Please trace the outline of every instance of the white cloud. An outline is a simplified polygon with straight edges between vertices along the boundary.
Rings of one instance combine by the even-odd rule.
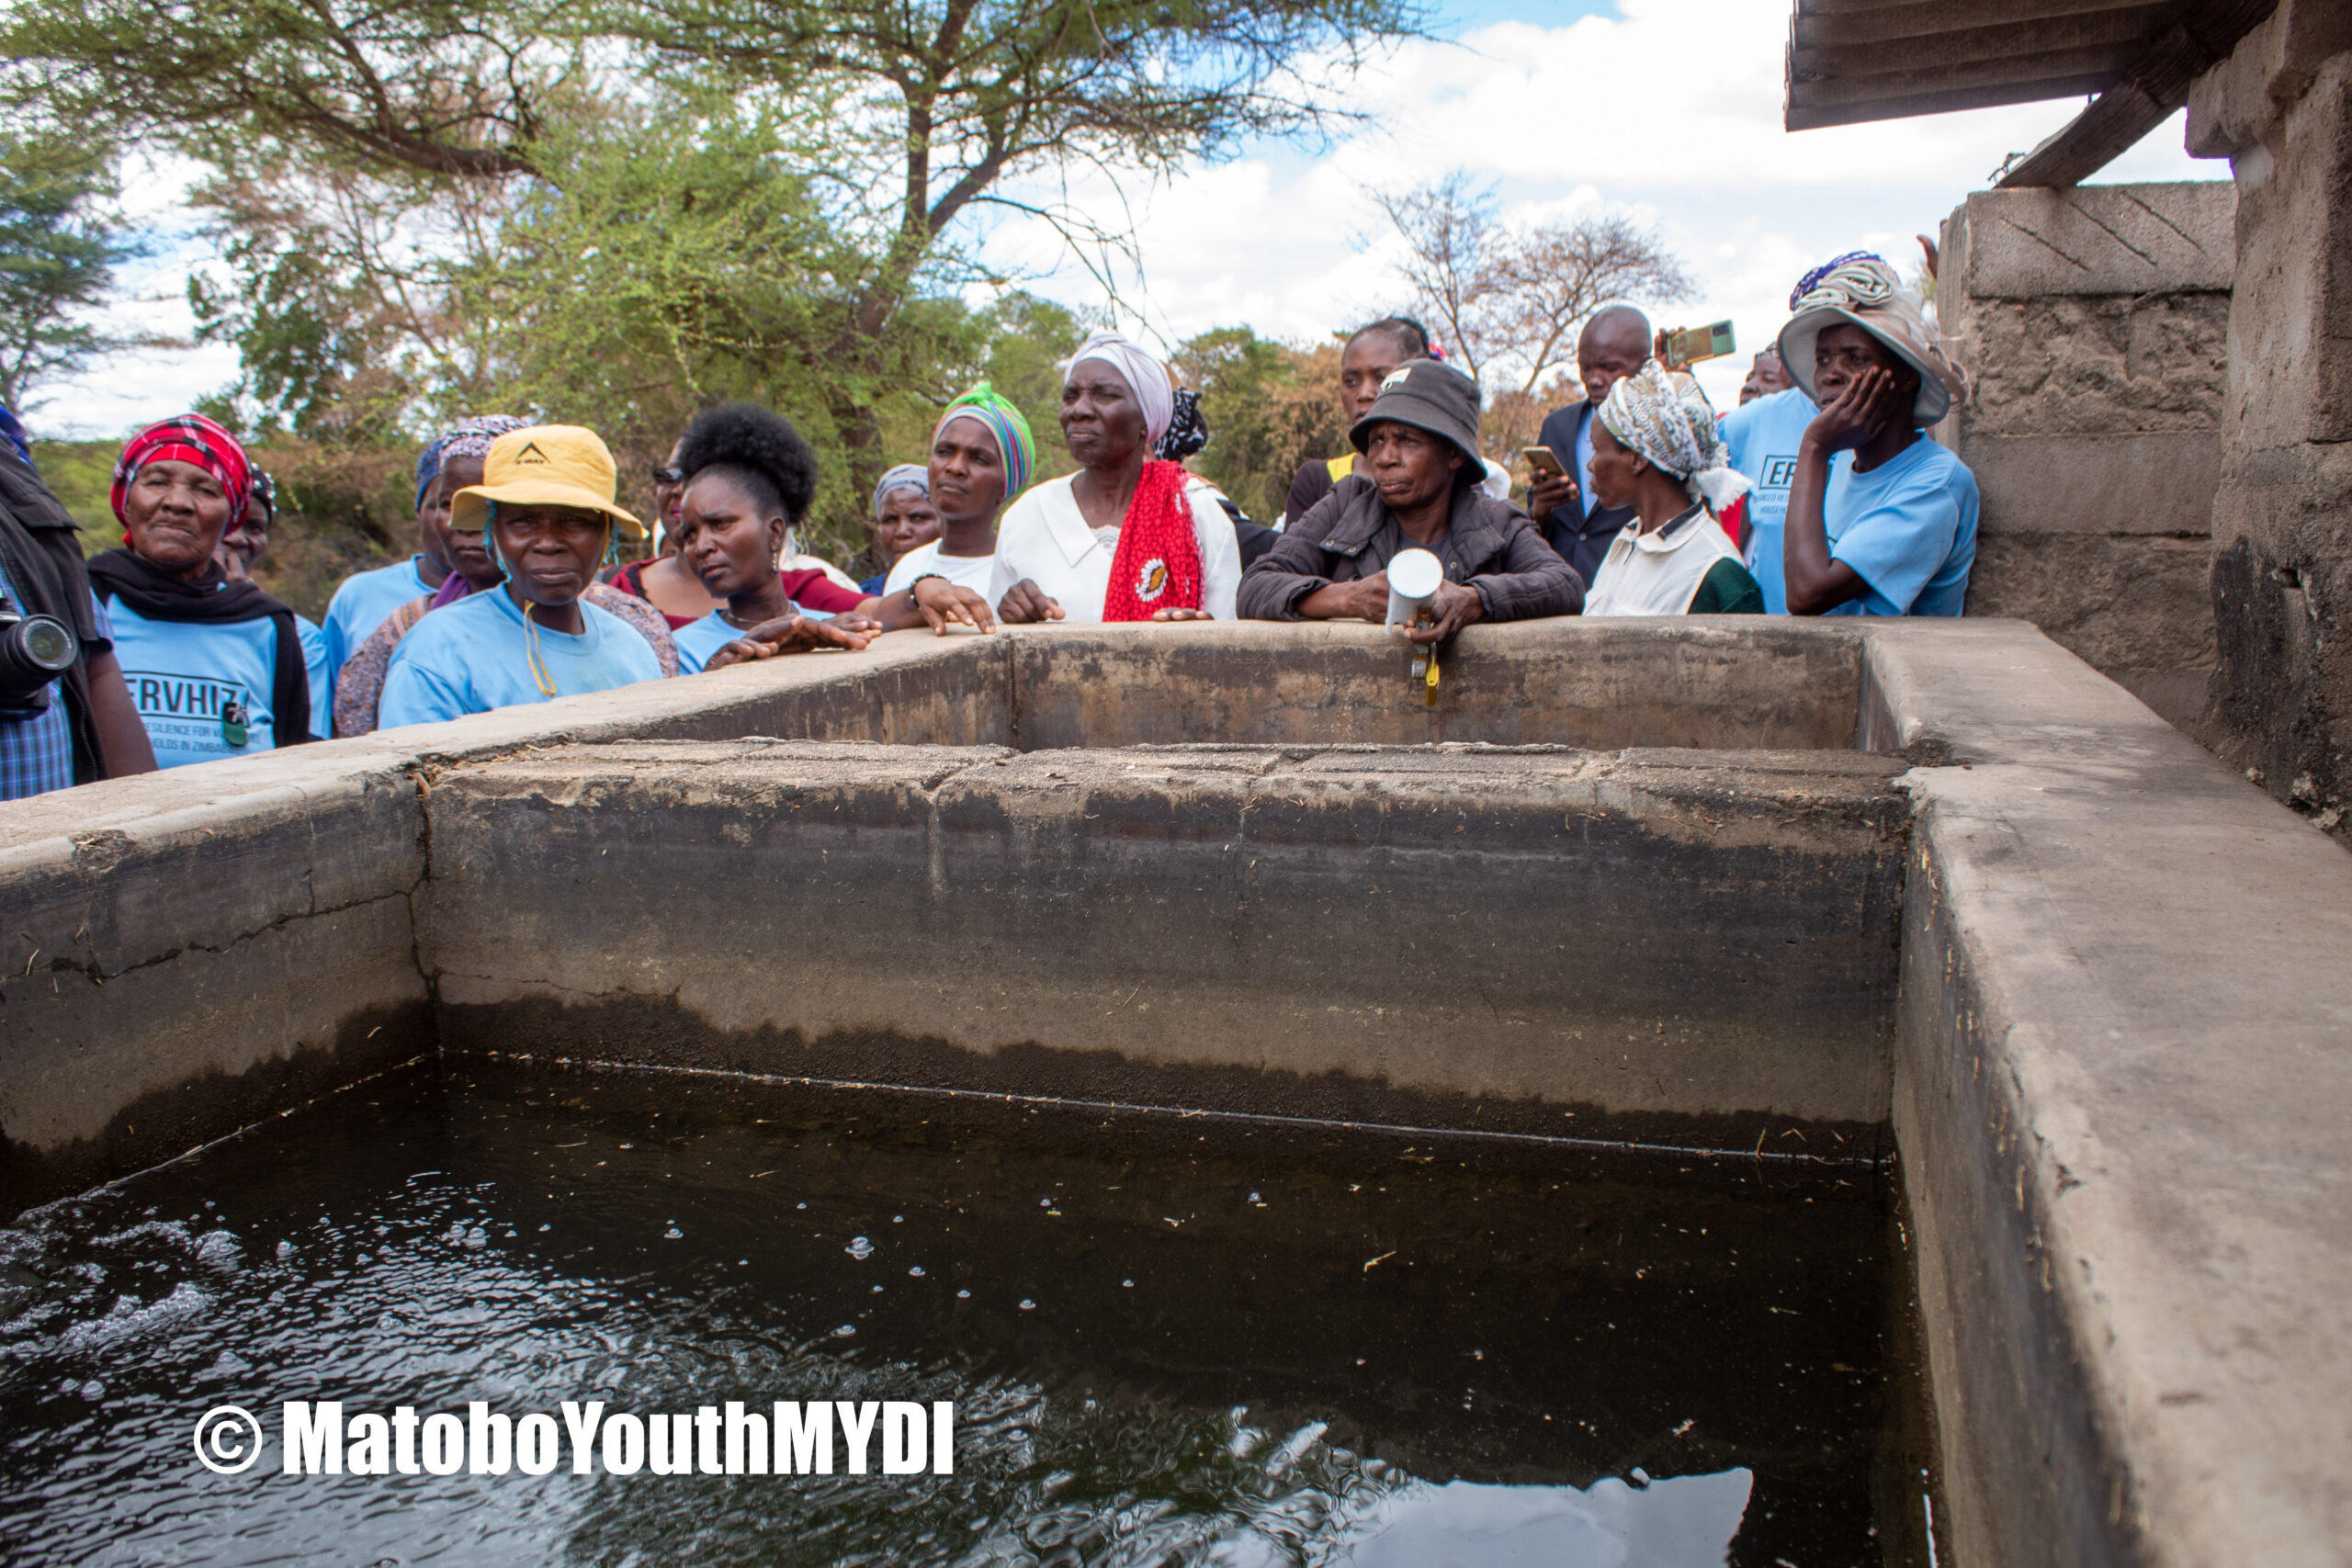
[[[1344,103],[1378,113],[1381,122],[1309,160],[1282,148],[1124,194],[1138,219],[1146,282],[1136,304],[1149,331],[1170,341],[1216,326],[1247,323],[1266,335],[1310,339],[1403,302],[1378,215],[1363,193],[1430,181],[1458,168],[1496,188],[1509,215],[1534,219],[1607,206],[1656,225],[1701,282],[1701,299],[1664,312],[1682,322],[1733,319],[1742,354],[1701,370],[1719,405],[1735,400],[1748,354],[1778,333],[1791,284],[1805,267],[1848,249],[1878,248],[1907,274],[1920,255],[1912,234],[1929,232],[2011,152],[2028,149],[2072,118],[2079,106],[2063,101],[1791,134],[1780,127],[1787,6],[1753,0],[1623,0],[1622,14],[1546,28],[1515,20],[1401,49],[1358,77],[1324,83]],[[2177,115],[2100,175],[2106,182],[2223,177],[2226,166],[2187,158]],[[1103,291],[1072,265],[1056,267],[1047,238],[1015,223],[991,241],[1046,276],[1040,292],[1099,304]],[[1081,206],[1116,199],[1107,181],[1092,175],[1069,192]]]

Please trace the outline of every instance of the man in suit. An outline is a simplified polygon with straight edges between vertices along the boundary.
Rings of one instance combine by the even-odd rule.
[[[1587,496],[1588,467],[1592,455],[1592,417],[1616,380],[1635,371],[1652,356],[1653,333],[1645,315],[1628,305],[1614,305],[1596,312],[1587,322],[1578,339],[1577,359],[1586,398],[1546,415],[1538,437],[1560,460],[1568,474],[1557,477],[1536,474],[1529,510],[1548,541],[1589,586],[1611,541],[1634,516],[1634,509],[1589,506]]]

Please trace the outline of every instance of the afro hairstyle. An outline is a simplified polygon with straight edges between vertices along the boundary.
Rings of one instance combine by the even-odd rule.
[[[678,466],[691,483],[707,470],[718,469],[742,486],[754,504],[780,513],[789,524],[797,525],[807,516],[818,482],[817,458],[807,442],[788,421],[768,409],[739,401],[707,411],[692,421],[681,441]]]

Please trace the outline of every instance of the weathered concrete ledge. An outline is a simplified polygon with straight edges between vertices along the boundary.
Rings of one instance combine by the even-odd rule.
[[[2332,1564],[2352,1560],[2352,857],[2052,644],[2008,625],[1956,622],[1871,639],[1871,727],[1890,740],[1954,759],[1905,779],[1918,804],[1906,907],[1894,1118],[1917,1237],[1951,1531],[1961,1562],[1995,1563]]]

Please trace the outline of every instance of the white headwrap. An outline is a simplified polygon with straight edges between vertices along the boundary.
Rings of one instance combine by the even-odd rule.
[[[886,471],[877,482],[872,497],[872,515],[876,522],[881,519],[885,503],[891,491],[902,488],[914,490],[928,499],[930,495],[928,467],[910,464],[900,464]]]
[[[1097,333],[1088,338],[1069,359],[1062,363],[1066,385],[1077,364],[1092,359],[1110,366],[1127,385],[1146,417],[1147,447],[1156,447],[1171,424],[1176,411],[1172,383],[1166,364],[1123,335],[1114,333]]]
[[[1715,412],[1696,379],[1686,373],[1668,370],[1654,358],[1633,374],[1621,378],[1612,386],[1600,412],[1600,420],[1619,441],[1665,472],[1680,480],[1693,500],[1703,500],[1718,515],[1752,487],[1750,479],[1731,468],[1729,452],[1721,436]]]

